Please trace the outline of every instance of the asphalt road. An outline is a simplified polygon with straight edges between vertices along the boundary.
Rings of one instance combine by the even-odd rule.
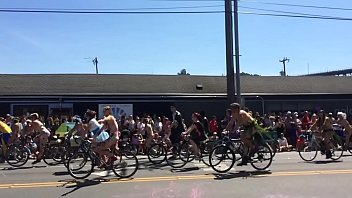
[[[219,174],[203,164],[198,162],[191,162],[181,169],[177,170],[165,165],[153,167],[144,156],[140,156],[140,166],[138,171],[132,179],[118,180],[113,174],[106,171],[96,171],[87,180],[74,180],[67,172],[63,165],[47,166],[42,162],[33,166],[29,162],[22,168],[13,168],[6,164],[0,164],[0,198],[37,197],[73,197],[86,198],[91,197],[132,198],[137,197],[150,198],[179,198],[199,198],[244,197],[285,198],[352,197],[349,189],[352,185],[350,179],[352,175],[352,157],[348,153],[338,161],[325,160],[323,156],[318,156],[316,160],[310,163],[302,161],[296,152],[277,154],[269,171],[255,171],[251,166],[235,167],[227,174]]]

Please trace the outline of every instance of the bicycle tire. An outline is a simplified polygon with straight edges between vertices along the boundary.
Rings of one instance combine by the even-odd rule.
[[[161,144],[153,144],[148,151],[148,154],[147,154],[149,162],[151,162],[153,164],[159,164],[163,163],[166,159],[166,154],[167,152],[165,146]],[[159,158],[157,161],[156,158]]]
[[[300,156],[302,160],[309,162],[314,160],[317,157],[318,151],[319,146],[317,145],[316,144],[316,143],[308,141],[303,141],[299,147],[298,150],[299,156]],[[311,151],[312,157],[306,157],[306,153]]]
[[[221,173],[225,173],[232,169],[234,165],[236,160],[235,153],[229,146],[225,145],[219,145],[215,147],[214,147],[209,156],[209,164],[212,169],[217,172]],[[230,162],[229,165],[223,167],[226,169],[222,170],[218,167],[222,161],[226,159],[227,158],[228,158]],[[217,163],[214,159],[214,158],[219,160]],[[232,155],[232,158],[228,155]]]
[[[271,166],[273,158],[272,151],[271,147],[266,143],[267,144],[260,145],[259,147],[254,154],[254,155],[257,154],[257,157],[252,157],[251,155],[250,163],[253,168],[257,170],[265,170]],[[264,167],[259,167],[256,162],[258,162],[262,163],[264,161],[268,161],[268,165],[267,163]],[[268,154],[269,155],[267,159],[265,160],[263,156],[266,155],[264,154]]]
[[[29,159],[30,152],[29,148],[25,146],[21,147],[18,148],[18,147],[14,145],[10,145],[7,151],[6,156],[6,160],[8,164],[14,167],[20,167],[27,163]],[[14,157],[18,159],[17,157],[19,156],[15,155],[17,156],[12,156],[10,151],[14,149],[19,149],[16,151],[20,152],[20,154],[21,160],[18,161],[14,163],[10,160]]]
[[[94,169],[94,163],[90,154],[86,152],[78,152],[71,156],[70,157],[67,163],[67,169],[69,173],[73,178],[78,179],[84,179],[90,176]],[[73,163],[79,156],[83,156],[84,159],[83,164],[81,162],[80,165],[77,169],[73,169]],[[88,163],[91,167],[88,170],[86,174],[83,174],[83,176],[78,176],[79,173],[75,173],[77,171],[81,171],[83,167],[85,167]],[[90,160],[90,164],[89,162]],[[73,172],[74,170],[75,172]]]
[[[331,159],[335,161],[340,159],[343,155],[344,150],[343,147],[343,143],[339,136],[335,137],[334,136],[331,140],[331,141],[333,144],[333,148],[331,153],[332,153]]]
[[[129,178],[133,176],[137,171],[138,170],[139,164],[138,160],[136,156],[133,152],[128,151],[124,151],[124,153],[120,154],[118,161],[117,159],[117,164],[113,164],[112,167],[113,165],[112,169],[114,173],[117,177],[124,178]],[[130,163],[128,162],[133,162],[132,166],[131,167],[127,167]],[[127,174],[126,175],[127,170],[131,170],[133,171]],[[119,172],[120,171],[122,172]]]
[[[45,163],[50,166],[54,166],[60,163],[61,161],[61,159],[59,160],[56,159],[56,155],[61,154],[58,151],[59,148],[55,146],[50,146],[46,148],[45,147],[44,153],[42,158],[44,162]]]
[[[188,155],[182,157],[187,157],[185,158],[187,159],[181,158],[180,154],[181,150],[181,146],[177,149],[177,153],[170,152],[170,153],[167,152],[166,156],[166,160],[167,164],[173,168],[182,168],[184,166],[188,163],[188,159],[189,155]]]

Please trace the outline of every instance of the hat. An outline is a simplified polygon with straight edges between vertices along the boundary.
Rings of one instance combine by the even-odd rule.
[[[287,114],[291,114],[291,111],[288,111]]]

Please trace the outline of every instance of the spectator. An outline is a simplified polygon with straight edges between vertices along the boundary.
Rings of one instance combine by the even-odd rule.
[[[209,122],[209,129],[212,135],[214,132],[218,132],[218,126],[215,114],[213,117],[212,115],[212,118]]]
[[[285,138],[283,133],[281,133],[278,139],[279,147],[279,152],[288,151],[290,151],[292,149],[292,145],[289,145],[287,139]]]
[[[303,116],[301,120],[302,126],[302,130],[308,130],[310,128],[311,122],[309,118],[308,110],[307,112],[306,110],[303,114]]]

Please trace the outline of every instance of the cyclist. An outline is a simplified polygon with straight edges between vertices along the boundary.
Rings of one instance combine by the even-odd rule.
[[[31,163],[34,164],[35,164],[40,162],[44,153],[44,150],[49,138],[50,134],[50,132],[39,119],[39,117],[38,113],[33,113],[30,115],[30,119],[33,121],[30,124],[30,129],[35,131],[35,132],[40,134],[36,137],[38,137],[40,146],[39,148],[39,152],[36,160]]]
[[[256,121],[247,112],[243,110],[241,110],[240,104],[236,103],[232,103],[230,106],[231,111],[232,115],[231,119],[228,124],[225,130],[230,131],[236,122],[237,128],[241,127],[243,130],[240,135],[240,138],[243,143],[245,148],[249,148],[250,149],[244,149],[244,156],[242,156],[242,163],[241,161],[237,166],[247,165],[249,159],[248,156],[248,150],[249,150],[253,147],[252,143],[252,139],[254,135],[257,131],[256,132],[257,125]]]
[[[196,158],[197,159],[199,159],[200,154],[199,149],[200,142],[206,140],[205,130],[203,125],[200,120],[202,119],[202,116],[198,113],[193,113],[192,116],[192,120],[193,122],[191,126],[184,132],[183,131],[183,135],[187,135],[190,134],[190,142],[192,151]]]
[[[350,124],[347,120],[346,117],[347,119],[346,113],[340,112],[338,112],[337,115],[338,118],[337,123],[342,126],[345,130],[346,135],[345,144],[347,148],[350,146],[349,144],[352,133],[352,128]]]
[[[2,155],[0,160],[0,164],[1,163],[5,162],[5,155],[7,150],[8,142],[11,136],[11,134],[12,132],[10,127],[5,123],[1,121],[0,122],[0,141],[2,148]]]
[[[109,138],[98,147],[100,148],[96,151],[100,154],[100,156],[106,155],[105,156],[115,157],[116,156],[111,156],[111,154],[108,150],[108,149],[113,148],[118,149],[119,131],[118,125],[116,120],[114,116],[112,114],[110,106],[106,106],[103,108],[104,118],[104,119],[99,121],[103,124],[97,134],[98,135],[105,130],[109,135]],[[118,158],[113,158],[114,161]]]
[[[317,121],[311,126],[310,130],[313,131],[315,130],[316,131],[320,132],[323,138],[323,141],[325,149],[326,159],[332,158],[331,157],[332,155],[330,149],[330,140],[332,137],[334,132],[333,127],[333,123],[332,114],[329,114],[328,117],[322,109],[319,113],[319,117]]]
[[[145,125],[144,129],[145,133],[145,151],[148,152],[149,148],[150,148],[154,138],[155,133],[154,133],[152,125],[149,118],[145,118],[144,117],[143,122]]]

